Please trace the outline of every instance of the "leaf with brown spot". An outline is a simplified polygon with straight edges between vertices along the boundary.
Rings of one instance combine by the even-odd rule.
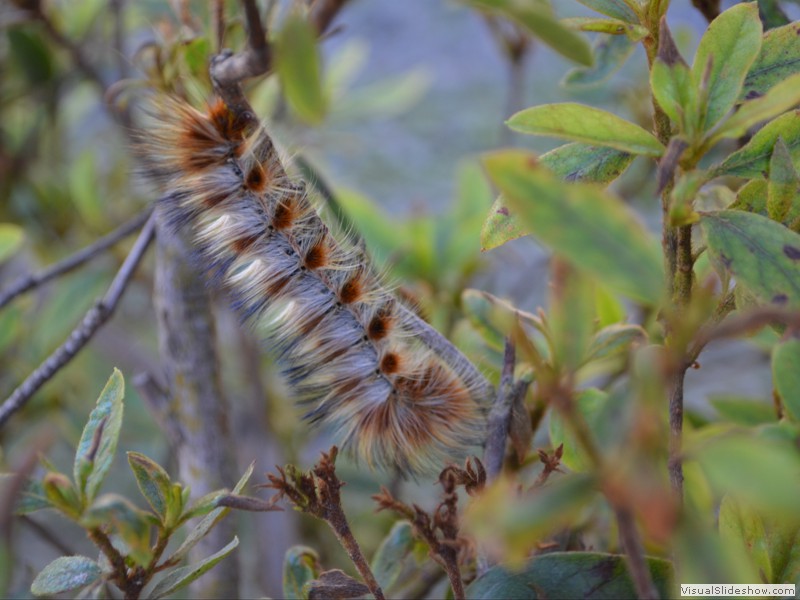
[[[785,297],[787,306],[800,306],[800,260],[789,256],[800,256],[800,236],[779,223],[759,215],[735,210],[725,210],[702,214],[701,223],[712,259],[736,278],[737,284],[743,286],[763,303],[771,303],[775,297]]]
[[[757,59],[750,69],[745,80],[741,98],[749,98],[755,95],[764,95],[771,87],[792,75],[800,72],[800,36],[797,22],[769,30],[764,34],[761,50]]]
[[[768,215],[771,219],[785,224],[794,220],[797,215],[798,209],[797,204],[800,199],[797,192],[800,185],[800,178],[794,167],[791,155],[782,137],[779,137],[775,144],[770,162],[770,169],[768,183],[767,206]]]
[[[568,181],[583,181],[606,185],[621,175],[634,159],[633,155],[612,148],[575,143],[568,143],[538,157],[537,163],[553,171],[559,177]],[[489,215],[481,230],[481,251],[487,251],[530,233],[525,226],[509,208],[505,198],[501,195],[497,199],[489,211]]]

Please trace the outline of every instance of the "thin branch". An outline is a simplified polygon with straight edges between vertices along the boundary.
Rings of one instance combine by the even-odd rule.
[[[68,257],[38,272],[21,276],[0,292],[0,310],[8,304],[16,297],[46,283],[51,280],[72,271],[100,254],[124,238],[141,228],[150,216],[153,208],[149,208],[96,241]]]
[[[241,0],[245,14],[248,36],[248,48],[242,52],[235,54],[229,51],[224,51],[213,58],[211,62],[210,75],[216,91],[225,102],[229,108],[242,117],[246,117],[250,121],[255,122],[255,117],[241,89],[240,84],[245,79],[265,74],[271,67],[271,50],[266,39],[266,35],[255,0]]]
[[[657,599],[658,595],[645,559],[644,549],[632,514],[627,506],[621,504],[607,493],[606,498],[614,510],[626,556],[626,560],[638,597],[645,600]],[[575,410],[571,389],[557,385],[553,392],[552,400],[572,430],[578,443],[587,455],[594,467],[595,472],[603,473],[607,468],[594,440],[587,423],[582,414]]]
[[[335,462],[338,452],[337,446],[333,446],[327,454],[323,452],[320,460],[309,473],[302,473],[292,465],[288,465],[285,470],[278,467],[279,475],[268,474],[269,483],[264,486],[279,491],[273,498],[272,503],[286,497],[298,509],[328,523],[374,597],[378,600],[385,600],[385,596],[373,573],[350,528],[341,503],[340,489],[344,484],[338,477],[335,470]]]
[[[241,0],[245,14],[248,36],[248,49],[234,55],[231,51],[223,51],[212,59],[210,73],[215,90],[228,106],[245,123],[256,125],[256,118],[239,85],[246,79],[266,74],[270,70],[272,63],[272,54],[255,0]],[[318,0],[311,9],[310,20],[320,36],[324,34],[335,17],[348,0]]]
[[[501,379],[495,400],[488,417],[488,430],[485,449],[482,461],[486,470],[488,482],[494,480],[501,471],[505,455],[506,443],[510,424],[512,407],[514,403],[514,383],[513,379],[516,353],[515,344],[510,338],[506,338],[505,343],[504,358]]]
[[[67,556],[72,556],[78,554],[75,549],[66,544],[48,529],[38,522],[26,515],[22,515],[18,517],[21,522],[33,531],[37,536],[50,545],[62,555]]]
[[[126,0],[109,0],[109,7],[113,16],[113,28],[114,50],[116,55],[117,69],[117,77],[121,80],[128,77],[128,64],[126,56],[125,19],[125,6]]]
[[[146,250],[153,238],[155,221],[152,215],[148,220],[129,254],[126,258],[103,298],[97,302],[87,313],[82,321],[72,332],[65,342],[57,349],[37,368],[27,378],[0,406],[0,429],[14,413],[24,406],[37,390],[49,380],[83,348],[100,328],[113,314],[118,304]]]
[[[653,582],[650,571],[645,558],[644,550],[636,526],[633,514],[626,508],[615,507],[615,511],[620,537],[625,553],[626,560],[638,598],[642,600],[658,600],[659,594]]]
[[[84,53],[83,48],[76,44],[62,33],[55,25],[45,13],[39,5],[33,15],[43,26],[50,38],[70,54],[74,63],[85,76],[102,90],[105,91],[106,87],[106,83],[100,73]]]
[[[225,0],[210,0],[210,8],[212,28],[212,40],[214,43],[214,50],[217,54],[222,50],[224,42],[225,26]]]
[[[315,27],[320,36],[327,32],[334,19],[339,12],[349,0],[317,0],[312,6],[310,14],[310,21]]]
[[[171,399],[168,393],[154,376],[148,372],[143,372],[135,374],[131,381],[160,427],[165,433],[174,452],[183,442],[183,435],[174,418],[170,418],[169,412]]]
[[[700,330],[688,354],[687,365],[692,364],[705,346],[713,341],[736,337],[749,333],[771,324],[783,324],[796,331],[800,331],[800,311],[794,310],[772,305],[765,305],[728,318],[718,323],[710,325]]]
[[[682,464],[683,459],[682,450],[682,439],[684,404],[684,392],[685,376],[688,369],[688,365],[680,365],[671,377],[668,400],[669,420],[670,431],[668,449],[668,470],[671,487],[679,502],[683,503],[683,486],[684,478]]]

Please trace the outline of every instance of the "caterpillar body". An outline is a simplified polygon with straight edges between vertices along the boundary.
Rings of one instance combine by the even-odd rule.
[[[332,426],[342,446],[370,465],[407,473],[429,473],[451,461],[462,459],[470,447],[483,443],[487,399],[477,376],[460,361],[447,361],[417,339],[410,314],[386,287],[359,245],[325,225],[304,185],[288,176],[269,137],[261,126],[252,131],[219,100],[203,113],[181,100],[160,95],[151,102],[149,122],[141,133],[141,149],[148,175],[159,183],[172,222],[191,227],[193,239],[210,282],[227,289],[237,312],[255,331],[280,364],[298,401],[307,408],[306,418]]]

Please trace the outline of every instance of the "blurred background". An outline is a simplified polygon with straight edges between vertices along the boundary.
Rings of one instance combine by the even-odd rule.
[[[320,124],[305,124],[285,105],[276,76],[249,83],[248,96],[285,152],[334,192],[341,207],[403,295],[419,305],[421,312],[495,377],[500,356],[481,347],[461,308],[463,288],[484,289],[530,311],[546,304],[548,253],[525,237],[487,253],[480,253],[480,230],[495,196],[479,169],[480,154],[512,144],[547,152],[556,141],[513,134],[503,124],[512,113],[530,105],[566,100],[591,103],[650,126],[647,74],[642,48],[631,49],[624,76],[612,73],[566,75],[575,66],[532,38],[512,57],[505,28],[459,2],[440,0],[353,0],[345,5],[320,45],[328,110]],[[49,22],[29,17],[24,1],[1,0],[0,21],[0,223],[13,225],[18,234],[0,254],[0,290],[19,277],[66,257],[136,215],[154,200],[153,190],[138,177],[130,148],[131,123],[110,113],[136,106],[138,89],[154,77],[155,56],[177,66],[168,77],[189,77],[191,94],[201,96],[209,46],[195,41],[208,35],[207,2],[155,0],[49,0],[40,5]],[[66,471],[89,410],[115,365],[128,381],[120,451],[142,451],[174,472],[174,449],[132,381],[139,374],[162,377],[153,304],[153,255],[149,253],[114,316],[75,359],[43,387],[0,433],[0,472],[16,468],[46,438],[46,456]],[[325,432],[307,427],[270,360],[238,325],[222,297],[213,297],[220,368],[238,464],[234,481],[252,459],[257,461],[255,483],[276,464],[310,465],[331,443]],[[0,310],[0,393],[5,397],[63,340],[107,287],[133,241],[128,238],[79,269],[18,298]],[[286,548],[301,541],[320,550],[325,566],[342,566],[330,532],[317,523],[290,512],[234,515],[243,546],[235,555],[242,566],[242,596],[279,596],[281,563]],[[769,398],[769,362],[755,343],[738,341],[707,352],[700,370],[688,373],[687,406],[699,418],[714,413],[707,400],[717,394]],[[33,575],[61,553],[93,553],[81,530],[55,515],[40,512],[14,527],[15,568],[9,595],[26,598]],[[341,459],[345,504],[368,555],[387,531],[392,518],[374,514],[370,496],[387,484],[403,498],[431,504],[433,485],[397,480]],[[655,231],[660,228],[652,164],[639,158],[614,187]],[[705,24],[688,0],[673,0],[669,20],[685,55],[691,55]],[[119,456],[105,488],[135,498],[135,482]],[[244,39],[236,2],[228,2],[231,29],[225,43],[236,51]],[[560,17],[590,14],[576,1],[554,2]]]

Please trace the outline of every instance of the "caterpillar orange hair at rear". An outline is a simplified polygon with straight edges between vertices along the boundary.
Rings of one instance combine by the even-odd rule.
[[[141,133],[141,150],[148,174],[160,184],[173,223],[191,226],[195,245],[212,284],[228,289],[235,309],[263,341],[265,348],[276,356],[298,401],[307,408],[306,418],[332,426],[343,446],[371,465],[412,473],[428,473],[464,456],[469,448],[483,443],[486,398],[482,398],[475,375],[459,364],[451,364],[417,340],[407,312],[382,282],[361,247],[325,226],[303,184],[288,177],[263,127],[248,135],[245,127],[219,100],[204,114],[181,100],[159,95],[152,100],[149,122]]]

